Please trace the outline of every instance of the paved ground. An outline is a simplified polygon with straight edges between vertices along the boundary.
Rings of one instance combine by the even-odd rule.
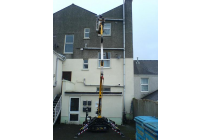
[[[122,137],[111,129],[110,128],[108,132],[95,132],[87,131],[82,134],[79,136],[78,136],[77,140],[122,140],[135,140],[135,123],[133,122],[131,122],[123,126],[118,126],[118,127],[122,132],[125,136],[126,137]],[[61,124],[56,123],[53,127],[53,140],[74,140],[74,138],[75,134],[79,132],[79,130],[82,126],[81,125],[77,125]]]

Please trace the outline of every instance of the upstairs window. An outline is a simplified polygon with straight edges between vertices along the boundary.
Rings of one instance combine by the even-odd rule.
[[[85,28],[84,31],[84,39],[90,39],[89,35],[90,33],[90,28]]]
[[[111,53],[109,52],[104,52],[103,54],[104,68],[107,68],[105,67],[109,68],[110,66],[110,57]],[[101,54],[99,51],[98,57],[99,61],[98,59],[98,67],[100,67],[101,59]]]
[[[141,92],[148,92],[148,78],[141,78]]]
[[[88,69],[88,59],[84,59],[83,62],[83,69]]]
[[[111,23],[104,23],[104,30],[103,35],[106,36],[111,36]]]
[[[70,53],[68,54],[73,54],[73,47],[74,39],[74,35],[65,35],[65,40],[64,53],[68,53],[66,54]]]

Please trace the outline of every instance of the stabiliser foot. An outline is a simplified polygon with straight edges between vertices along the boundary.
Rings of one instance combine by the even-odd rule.
[[[125,137],[124,135],[117,126],[116,126],[114,121],[110,120],[108,120],[108,119],[104,117],[100,118],[94,117],[96,118],[91,119],[91,121],[83,126],[80,130],[80,132],[75,135],[74,138],[78,138],[78,136],[82,134],[84,132],[88,130],[91,130],[91,128],[99,125],[103,125],[107,127],[112,128],[112,131],[113,129],[116,133],[120,134],[121,137]]]

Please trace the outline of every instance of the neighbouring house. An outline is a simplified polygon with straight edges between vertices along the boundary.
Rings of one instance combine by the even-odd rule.
[[[147,96],[147,98],[156,99],[158,98],[158,64],[158,60],[135,60],[133,61],[134,67],[134,95],[136,99],[140,99]]]
[[[158,101],[158,90],[155,91],[147,95],[142,97],[141,99],[148,99],[154,101]]]
[[[65,60],[65,56],[64,56],[60,54],[55,51],[53,51],[53,99],[57,96],[55,95],[61,94],[62,77],[62,65]]]
[[[132,27],[132,0],[125,0],[125,4],[123,4],[102,14],[105,19],[103,43],[104,50],[104,54],[100,54],[100,37],[96,32],[96,14],[78,6],[73,4],[53,14],[53,43],[56,44],[54,48],[55,51],[65,56],[66,60],[63,62],[62,73],[63,84],[62,89],[62,98],[61,123],[80,124],[85,120],[85,108],[88,106],[89,116],[93,117],[97,116],[96,113],[97,108],[96,108],[99,98],[100,66],[100,56],[104,55],[104,84],[102,102],[102,116],[109,118],[116,122],[116,124],[122,124],[124,111],[127,119],[132,119],[133,115],[130,110],[131,106],[131,102],[134,97],[134,84],[133,61],[133,50]],[[123,26],[123,16],[125,20],[125,26]]]
[[[55,51],[53,51],[53,125],[54,125],[60,114],[61,110],[61,100],[62,84],[62,67],[63,67],[62,65],[66,58],[64,58],[66,57],[60,54]]]

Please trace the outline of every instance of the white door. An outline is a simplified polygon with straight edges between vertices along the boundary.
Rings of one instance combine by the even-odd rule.
[[[70,101],[69,112],[69,122],[72,124],[79,124],[79,114],[80,102],[80,98],[78,97],[70,97]]]

